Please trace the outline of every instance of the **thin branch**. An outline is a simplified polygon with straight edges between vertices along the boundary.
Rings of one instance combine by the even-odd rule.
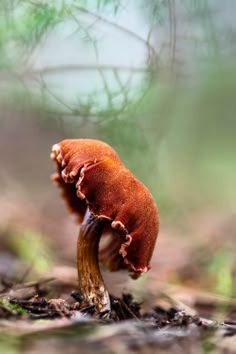
[[[99,69],[98,71],[102,80],[103,84],[103,88],[105,93],[106,93],[107,99],[107,103],[108,107],[113,107],[112,100],[112,94],[107,83],[106,78],[104,74],[103,70]]]
[[[155,26],[153,19],[152,20],[150,26],[150,28],[148,32],[146,42],[148,43],[149,47],[152,47],[150,43],[152,34]],[[149,49],[148,58],[148,65],[151,65],[152,66],[155,60],[155,64],[156,66],[159,62],[159,61],[157,57],[157,55],[153,58],[150,52],[150,51]]]
[[[157,55],[155,48],[150,45],[147,41],[136,33],[127,28],[122,26],[95,13],[81,6],[77,5],[75,7],[78,11],[93,17],[106,24],[128,35],[138,41],[144,45],[151,51],[153,55]]]
[[[72,108],[67,104],[59,97],[52,92],[53,91],[49,89],[42,77],[41,75],[39,80],[37,80],[40,85],[41,85],[43,89],[47,91],[51,96],[52,97],[53,97],[56,102],[63,106],[71,112],[73,112],[73,108]]]
[[[153,26],[151,26],[151,29],[150,27],[147,37],[147,41],[146,39],[147,43],[150,43],[151,36],[153,31]]]
[[[86,34],[86,35],[92,44],[94,49],[95,55],[98,62],[99,56],[96,40],[91,36],[90,31],[91,30],[93,26],[95,26],[98,21],[98,19],[94,19],[96,20],[91,24],[83,29],[83,30]],[[78,24],[78,25],[80,29],[81,25],[79,21],[75,15],[71,12],[70,14],[74,21]],[[76,33],[78,31],[77,29]]]
[[[130,73],[126,82],[124,84],[122,81],[119,74],[119,71],[115,70],[113,72],[115,78],[119,85],[121,91],[124,97],[123,103],[123,107],[125,107],[128,102],[128,96],[130,89],[130,85],[132,78],[132,74]]]
[[[127,82],[123,85],[117,72],[116,77],[117,81],[119,77],[120,86],[121,90],[117,92],[111,92],[110,90],[103,72],[101,70],[100,74],[103,81],[104,87],[104,91],[106,92],[108,101],[106,106],[109,108],[98,110],[94,113],[87,107],[85,111],[82,103],[78,104],[78,108],[74,108],[70,105],[66,103],[63,99],[57,96],[53,91],[49,89],[42,77],[43,76],[39,76],[36,80],[39,84],[43,92],[47,92],[56,102],[65,107],[67,111],[62,112],[61,108],[57,113],[57,115],[64,116],[69,116],[74,117],[79,116],[85,118],[94,122],[94,118],[95,118],[101,122],[101,118],[106,118],[107,114],[108,114],[107,109],[112,110],[112,114],[113,118],[121,116],[125,112],[128,102],[129,83],[132,78],[131,74]],[[112,101],[114,97],[123,94],[124,98],[119,107],[114,107]],[[51,110],[46,112],[53,114],[57,112],[51,111]],[[124,87],[128,85],[128,88]]]
[[[23,73],[27,76],[30,74],[35,75],[41,75],[57,73],[62,72],[86,71],[98,70],[107,71],[127,71],[137,73],[142,73],[147,72],[150,70],[148,68],[144,67],[119,66],[111,65],[107,65],[87,64],[73,64],[69,65],[63,65],[47,67],[37,69],[32,69],[31,72],[27,72]]]
[[[167,0],[168,8],[168,13],[169,29],[169,56],[171,57],[172,40],[173,36],[173,31],[172,26],[173,28],[172,17],[172,7],[171,0]]]
[[[172,0],[172,13],[173,29],[173,34],[172,49],[171,66],[172,71],[173,73],[175,63],[176,47],[176,7],[175,0]]]
[[[170,61],[170,69],[172,74],[174,74],[175,57],[176,51],[176,11],[175,0],[167,0],[168,5],[169,19],[169,25],[170,39],[169,43]]]

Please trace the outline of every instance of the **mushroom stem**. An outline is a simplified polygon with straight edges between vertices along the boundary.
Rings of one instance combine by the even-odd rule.
[[[98,259],[99,243],[102,232],[104,221],[95,216],[90,213],[89,208],[87,208],[80,230],[77,245],[77,268],[78,272],[79,288],[84,299],[89,304],[95,306],[96,311],[100,313],[105,312],[110,312],[110,301],[108,292],[105,287],[103,279],[100,271]]]

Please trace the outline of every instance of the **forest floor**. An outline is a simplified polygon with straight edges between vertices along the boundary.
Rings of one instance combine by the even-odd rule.
[[[38,354],[44,351],[57,354],[64,353],[70,354],[77,353],[160,353],[236,353],[236,300],[221,297],[195,290],[190,292],[186,289],[180,289],[191,297],[192,306],[190,307],[177,300],[178,296],[171,296],[166,289],[159,289],[155,299],[151,298],[152,306],[137,302],[131,293],[125,293],[118,297],[111,296],[112,311],[109,318],[95,316],[94,308],[81,302],[73,288],[74,284],[65,284],[55,277],[31,282],[13,283],[7,279],[2,280],[0,296],[0,352],[6,354],[15,354],[19,353],[32,354]],[[61,293],[62,297],[54,297],[52,295]],[[216,321],[224,316],[224,320]]]
[[[0,230],[0,354],[40,354],[44,351],[51,354],[89,354],[95,352],[99,354],[168,353],[191,354],[231,354],[236,353],[236,295],[235,233],[236,227],[235,218],[216,217],[216,212],[212,218],[194,215],[189,222],[186,218],[183,226],[174,224],[174,230],[164,226],[152,259],[152,270],[138,280],[127,282],[127,274],[120,272],[106,272],[102,269],[105,282],[110,293],[112,310],[109,318],[95,316],[94,308],[83,303],[77,293],[77,274],[75,265],[73,266],[75,238],[70,237],[58,239],[49,245],[54,252],[49,253],[47,266],[45,270],[45,257],[49,249],[47,239],[31,231],[20,234],[11,229]],[[73,230],[68,230],[68,234],[73,236]],[[67,256],[68,249],[72,252]],[[56,228],[55,236],[59,233]]]

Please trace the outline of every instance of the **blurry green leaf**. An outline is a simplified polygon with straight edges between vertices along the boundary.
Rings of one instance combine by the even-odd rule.
[[[215,291],[220,294],[227,296],[232,296],[233,286],[232,272],[233,264],[233,258],[231,254],[228,250],[224,249],[223,249],[214,254],[214,255],[209,264],[208,269],[209,273],[216,279],[215,287]]]
[[[20,39],[22,43],[31,48],[38,44],[44,34],[63,19],[63,14],[57,8],[52,6],[48,4],[40,4],[40,2],[37,6],[33,6],[29,8],[29,9],[23,16],[18,18],[18,20],[15,24],[15,31],[16,39]]]
[[[0,334],[0,353],[9,354],[19,354],[20,352],[20,348],[19,350],[20,344],[20,339],[15,336],[4,333],[5,334]]]
[[[42,273],[46,272],[49,268],[52,262],[52,257],[49,253],[48,247],[44,240],[42,235],[38,232],[31,230],[25,230],[18,233],[13,237],[13,243],[12,245],[17,255],[23,260],[30,264],[36,272]]]
[[[21,307],[15,304],[10,303],[8,300],[4,299],[0,299],[0,304],[9,309],[14,311],[15,312],[20,315],[26,313],[26,310],[25,310]]]

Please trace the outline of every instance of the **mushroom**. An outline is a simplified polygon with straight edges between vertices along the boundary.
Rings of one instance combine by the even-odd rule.
[[[123,164],[114,150],[107,144],[99,140],[87,139],[66,139],[52,146],[51,158],[56,162],[57,172],[51,177],[62,190],[62,194],[70,211],[76,213],[77,221],[81,224],[77,246],[77,267],[80,293],[87,304],[94,305],[97,313],[109,313],[111,309],[109,295],[105,287],[99,266],[99,261],[105,265],[108,269],[114,271],[124,268],[128,269],[132,278],[136,279],[150,268],[149,264],[153,251],[158,232],[159,223],[157,209],[153,199],[147,188],[139,181],[133,175]]]

